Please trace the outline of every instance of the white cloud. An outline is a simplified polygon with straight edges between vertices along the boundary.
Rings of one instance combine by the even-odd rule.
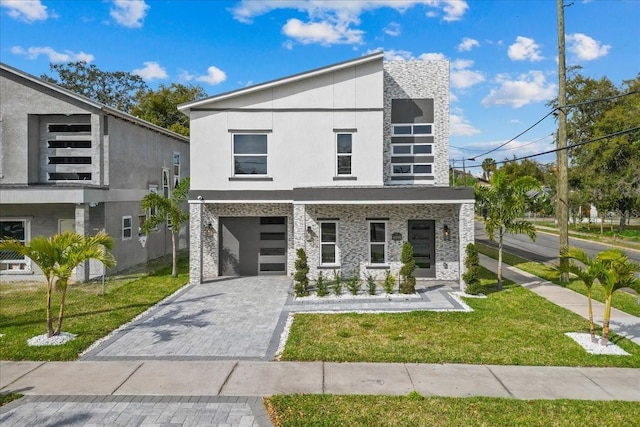
[[[451,86],[457,89],[465,89],[482,82],[486,80],[484,74],[478,71],[469,69],[475,64],[472,60],[458,59],[451,62],[450,66],[451,70],[450,76]]]
[[[216,85],[221,83],[226,80],[226,73],[218,68],[214,66],[210,66],[207,70],[207,74],[205,75],[199,76],[194,79],[197,81],[207,83],[211,85]]]
[[[395,61],[426,60],[445,60],[447,59],[445,55],[441,53],[424,53],[416,57],[410,51],[389,49],[390,50],[384,50],[384,55],[385,60],[390,61]],[[367,54],[383,51],[381,47],[369,50]]]
[[[534,39],[521,36],[518,36],[515,43],[509,46],[508,51],[508,55],[511,60],[518,61],[523,61],[528,60],[533,62],[545,59],[540,54],[540,50],[541,46],[536,43]]]
[[[596,59],[607,55],[611,47],[610,45],[604,45],[590,37],[581,33],[575,33],[566,36],[568,44],[568,50],[575,55],[579,60],[588,61]]]
[[[28,47],[26,50],[20,46],[13,46],[10,51],[14,54],[24,56],[28,59],[36,59],[40,56],[43,55],[48,57],[49,62],[56,63],[60,63],[76,61],[83,61],[89,63],[95,59],[94,55],[81,52],[76,53],[66,49],[64,52],[59,52],[50,47]]]
[[[43,21],[49,18],[49,14],[47,10],[47,6],[43,5],[40,0],[1,0],[0,6],[8,9],[8,15],[14,19],[29,23],[42,20]]]
[[[157,62],[151,62],[144,62],[144,68],[138,69],[133,69],[133,74],[137,75],[141,77],[145,80],[166,79],[168,75],[165,69]]]
[[[150,6],[143,0],[113,0],[113,6],[110,11],[111,17],[120,25],[130,28],[140,28]]]
[[[498,75],[497,80],[499,87],[490,90],[489,95],[482,100],[482,104],[486,106],[497,105],[509,105],[516,109],[533,102],[537,102],[546,101],[553,98],[557,95],[557,85],[547,82],[544,75],[541,71],[532,70],[525,74],[521,75],[515,80],[510,80],[508,75]]]
[[[444,54],[440,53],[424,53],[420,55],[419,54],[418,59],[427,61],[430,60],[446,60],[447,58]]]
[[[460,52],[473,50],[472,49],[475,47],[479,47],[480,45],[479,41],[476,40],[468,37],[464,37],[461,42],[458,46],[457,48]]]
[[[452,114],[450,116],[450,132],[451,136],[467,136],[476,134],[481,133],[481,131],[468,122],[462,115]]]
[[[403,12],[416,5],[422,5],[442,10],[444,14],[443,20],[448,21],[460,20],[468,8],[466,1],[458,0],[345,0],[341,1],[329,0],[302,1],[296,0],[265,0],[259,1],[243,0],[230,10],[235,20],[250,25],[255,17],[266,14],[274,10],[292,9],[307,14],[309,19],[306,23],[296,18],[289,19],[283,29],[283,33],[305,44],[316,43],[327,45],[340,43],[345,44],[361,44],[364,32],[356,28],[360,23],[360,15],[365,11],[388,8]],[[392,22],[384,31],[389,35],[394,36],[400,34],[400,29]]]
[[[399,36],[401,33],[401,25],[396,22],[390,22],[384,29],[383,31],[388,35],[394,37]]]
[[[194,75],[188,71],[183,69],[181,69],[179,70],[178,79],[181,81],[187,82],[192,81],[195,77],[195,75]]]
[[[289,19],[283,28],[284,34],[304,44],[316,43],[324,45],[339,44],[361,44],[364,31],[352,29],[339,23],[333,23],[326,21],[305,23],[295,18]]]

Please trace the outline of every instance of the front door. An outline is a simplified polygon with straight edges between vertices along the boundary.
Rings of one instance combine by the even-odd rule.
[[[424,277],[435,278],[435,220],[408,220],[408,241],[413,247],[413,254],[416,265],[416,269],[414,273],[414,277]]]

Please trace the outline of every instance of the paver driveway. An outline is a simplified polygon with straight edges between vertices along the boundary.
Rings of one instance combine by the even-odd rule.
[[[271,359],[276,350],[279,336],[276,332],[278,325],[285,323],[281,318],[291,285],[291,278],[279,276],[261,276],[222,279],[211,282],[186,287],[182,292],[158,305],[147,315],[117,332],[82,358],[86,360],[118,360],[158,358],[162,359],[199,360],[230,359]]]

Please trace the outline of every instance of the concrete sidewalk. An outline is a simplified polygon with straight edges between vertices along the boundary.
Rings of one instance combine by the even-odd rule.
[[[503,277],[523,286],[553,303],[588,319],[588,305],[586,297],[571,290],[547,281],[509,265],[503,264]],[[610,329],[614,332],[629,339],[640,346],[640,317],[634,316],[614,308],[611,308]],[[602,326],[604,303],[592,300],[594,320],[598,325]],[[480,254],[480,262],[483,267],[493,271],[497,271],[497,260]]]
[[[600,368],[445,364],[293,362],[231,361],[138,361],[130,362],[80,361],[76,362],[0,362],[0,385],[2,393],[17,392],[27,395],[72,396],[264,396],[296,393],[335,394],[404,395],[414,390],[425,396],[442,396],[457,397],[484,396],[523,399],[568,399],[640,401],[640,370],[629,368]]]

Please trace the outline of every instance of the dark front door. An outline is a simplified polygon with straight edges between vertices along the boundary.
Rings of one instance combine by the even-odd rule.
[[[415,277],[435,277],[435,220],[408,220],[408,241],[413,247],[413,253],[416,264],[416,269],[414,273]]]

